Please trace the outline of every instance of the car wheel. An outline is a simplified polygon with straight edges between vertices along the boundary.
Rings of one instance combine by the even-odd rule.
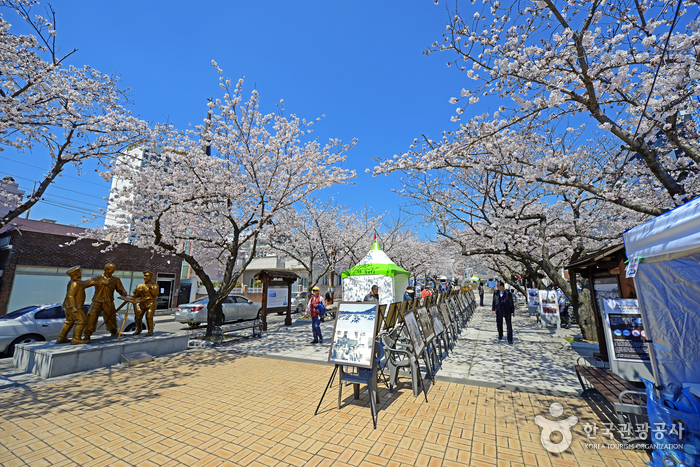
[[[187,323],[188,325],[191,329],[195,329],[199,327],[200,325],[200,323]]]
[[[15,346],[18,344],[38,342],[41,341],[45,341],[44,337],[40,335],[34,334],[30,334],[28,335],[22,336],[14,340],[8,347],[6,353],[8,357],[13,357],[15,350]]]
[[[134,323],[132,323],[128,325],[124,331],[125,332],[131,332],[135,331],[136,327],[136,324]]]
[[[256,319],[260,320],[261,318],[261,309],[259,309],[257,315],[255,319]]]

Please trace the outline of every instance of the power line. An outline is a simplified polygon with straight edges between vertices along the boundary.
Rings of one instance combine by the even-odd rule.
[[[52,194],[48,195],[45,194],[42,198],[43,199],[44,197],[59,198],[63,200],[66,200],[71,201],[90,206],[101,208],[105,207],[104,206],[86,202],[84,201],[78,200],[74,198],[63,197],[61,196]]]
[[[4,159],[12,162],[41,170],[47,170],[44,168],[36,166],[9,158],[8,157],[0,156],[0,159]],[[104,187],[104,185],[79,178],[80,177],[75,177],[63,174],[60,175],[63,177],[70,178],[76,180],[86,183],[89,183],[97,186]]]
[[[87,215],[93,215],[97,218],[100,218],[105,217],[105,214],[98,215],[91,212],[79,209],[76,209],[59,204],[48,201],[43,200],[39,202],[41,202],[56,207],[76,212]],[[37,205],[39,204],[38,202]]]
[[[95,198],[104,201],[103,197],[95,196],[96,195],[91,195],[81,192],[60,187],[56,186],[54,186],[54,188],[74,193],[81,194],[79,195]],[[28,178],[15,175],[0,170],[0,174],[4,174],[12,176],[12,177],[21,179],[34,183],[34,182],[39,183],[41,183],[36,180],[28,179]]]

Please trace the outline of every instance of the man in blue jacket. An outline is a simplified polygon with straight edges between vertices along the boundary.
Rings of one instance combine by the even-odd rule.
[[[492,304],[492,312],[497,318],[497,327],[500,341],[503,337],[503,321],[505,317],[507,329],[507,339],[509,344],[513,344],[513,332],[511,319],[514,315],[514,308],[513,297],[510,291],[505,290],[505,285],[503,281],[498,281],[497,288],[493,295]]]

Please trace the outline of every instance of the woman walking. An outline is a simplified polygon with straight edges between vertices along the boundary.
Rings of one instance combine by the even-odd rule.
[[[312,296],[309,301],[306,310],[304,317],[311,315],[312,322],[313,340],[311,344],[323,343],[323,339],[321,334],[319,314],[317,310],[318,305],[322,303],[325,308],[325,301],[320,295],[320,288],[316,286],[312,288]]]

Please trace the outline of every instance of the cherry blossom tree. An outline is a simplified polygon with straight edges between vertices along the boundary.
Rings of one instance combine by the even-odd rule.
[[[38,203],[49,186],[70,163],[77,169],[86,159],[95,159],[107,165],[113,158],[128,146],[137,142],[147,134],[148,125],[130,114],[125,107],[128,103],[127,93],[119,88],[117,78],[105,75],[87,66],[77,67],[64,64],[76,49],[60,56],[56,42],[56,14],[49,5],[46,17],[30,13],[34,2],[3,0],[0,5],[6,12],[15,12],[34,31],[33,35],[14,34],[4,15],[0,14],[0,149],[4,146],[24,151],[40,147],[47,151],[53,161],[51,166],[32,196],[23,201],[21,195],[5,195],[0,202],[13,208],[0,219],[0,228]]]
[[[426,172],[408,172],[402,194],[408,198],[414,208],[418,208],[425,221],[434,224],[439,235],[459,245],[463,256],[481,258],[488,257],[492,268],[508,279],[519,270],[536,278],[540,270],[566,294],[577,310],[577,295],[560,273],[561,268],[567,263],[594,249],[613,241],[617,241],[625,226],[639,222],[642,215],[610,203],[604,203],[582,190],[578,193],[560,193],[550,190],[548,185],[537,182],[521,184],[519,179],[485,169],[480,170],[451,168]]]
[[[561,192],[568,189],[583,190],[597,199],[654,217],[699,194],[700,145],[696,123],[700,72],[697,62],[700,31],[697,21],[700,6],[697,2],[642,0],[633,3],[618,1],[560,1],[506,2],[486,0],[480,10],[465,17],[455,8],[441,43],[436,41],[428,52],[444,51],[455,55],[451,63],[464,72],[471,83],[450,101],[460,105],[453,120],[461,122],[459,129],[434,142],[427,137],[400,158],[383,162],[377,172],[406,168],[419,169],[485,166],[529,182],[540,181]],[[490,101],[498,110],[483,112]]]
[[[209,113],[205,123],[184,132],[161,124],[155,129],[151,146],[138,161],[122,158],[113,166],[111,174],[123,182],[111,193],[115,209],[123,213],[121,220],[102,230],[92,230],[89,236],[113,240],[131,238],[136,245],[180,257],[190,265],[208,293],[207,337],[222,319],[222,304],[255,254],[258,240],[265,229],[272,228],[277,217],[318,190],[346,182],[356,174],[341,167],[347,150],[355,143],[345,144],[333,139],[323,146],[309,137],[315,121],[307,121],[294,115],[286,117],[281,102],[277,113],[262,114],[257,91],[245,102],[242,97],[243,81],[239,80],[232,89],[230,80],[219,77],[224,97],[209,102]],[[252,247],[248,259],[237,264],[238,251],[244,245]],[[216,286],[205,270],[223,271],[223,277]],[[220,76],[223,71],[213,62]]]
[[[363,212],[354,212],[347,208],[337,205],[331,197],[324,203],[315,198],[306,198],[301,200],[298,206],[280,213],[266,234],[266,242],[271,250],[281,253],[283,257],[291,258],[299,263],[307,273],[309,293],[324,275],[335,269],[336,265],[344,266],[355,255],[359,247],[372,231],[376,230],[381,220],[381,216],[372,217],[367,209]]]

